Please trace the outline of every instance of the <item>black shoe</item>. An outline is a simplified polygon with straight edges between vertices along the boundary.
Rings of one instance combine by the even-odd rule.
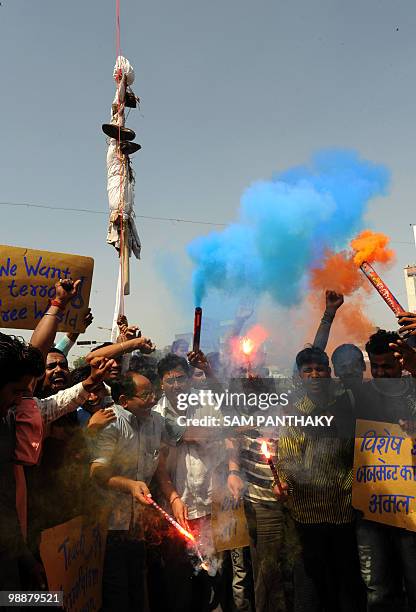
[[[141,149],[141,145],[133,142],[121,142],[120,145],[121,152],[125,155],[130,155],[140,150]]]
[[[109,137],[117,140],[124,141],[133,141],[136,135],[134,131],[128,128],[124,127],[120,127],[114,124],[102,124],[102,129],[105,134]]]

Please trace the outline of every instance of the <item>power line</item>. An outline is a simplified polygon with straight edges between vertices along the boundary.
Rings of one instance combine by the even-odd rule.
[[[58,211],[95,214],[102,215],[108,215],[108,212],[99,210],[67,207],[59,207],[42,204],[7,202],[0,202],[0,205],[5,206],[25,207]],[[135,217],[138,218],[150,220],[176,222],[180,223],[199,224],[213,226],[225,227],[226,224],[179,218],[172,218],[143,215],[137,215],[136,213]]]
[[[68,212],[85,213],[103,215],[108,215],[108,212],[99,210],[68,207],[59,207],[42,204],[9,202],[0,202],[0,206],[24,207]],[[178,218],[172,218],[156,216],[140,215],[135,214],[135,217],[148,220],[183,223],[222,227],[226,227],[227,223],[217,223],[197,220]],[[401,241],[391,240],[389,243],[394,244],[413,245],[415,243],[411,241]]]

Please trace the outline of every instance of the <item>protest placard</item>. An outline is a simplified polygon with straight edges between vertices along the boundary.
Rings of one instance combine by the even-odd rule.
[[[67,522],[42,532],[40,547],[41,558],[47,575],[49,591],[63,591],[64,608],[66,612],[80,612],[85,611],[92,612],[101,609],[101,598],[102,576],[106,537],[106,524],[104,519],[90,522],[83,516],[79,516]]]
[[[404,528],[416,532],[416,437],[408,436],[397,424],[357,420],[356,429],[353,476],[353,506],[364,513],[364,518],[385,524]]]
[[[226,485],[216,488],[213,496],[211,520],[214,544],[215,548],[218,552],[243,547],[249,545],[249,539],[248,528],[244,510],[243,498],[237,500],[232,496]]]
[[[84,318],[87,312],[89,301],[94,263],[92,258],[75,255],[36,250],[0,245],[0,328],[34,329],[48,307],[49,300],[55,297],[55,285],[60,279],[69,278],[81,281],[77,294],[70,302],[65,312],[59,315],[60,319],[59,331],[81,332],[85,331]]]

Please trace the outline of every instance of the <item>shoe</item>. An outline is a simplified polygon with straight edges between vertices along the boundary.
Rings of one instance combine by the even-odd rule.
[[[133,142],[121,142],[120,144],[120,148],[123,154],[126,155],[130,155],[140,150],[141,149],[141,145]]]
[[[124,141],[133,141],[136,135],[134,131],[128,128],[124,127],[120,127],[114,124],[102,124],[102,129],[105,134],[109,137],[117,140]]]

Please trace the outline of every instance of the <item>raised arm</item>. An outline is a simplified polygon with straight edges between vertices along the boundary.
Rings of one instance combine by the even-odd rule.
[[[55,347],[64,353],[65,356],[67,356],[69,352],[74,345],[78,338],[80,334],[78,333],[74,333],[68,332],[62,339],[56,343]],[[84,319],[85,328],[89,327],[93,321],[93,316],[90,308],[89,307]]]
[[[224,389],[220,381],[216,377],[204,353],[200,350],[196,352],[192,351],[187,354],[188,361],[191,366],[198,369],[202,370],[204,373],[206,378],[209,382],[211,390],[221,393]]]
[[[111,369],[114,365],[114,361],[103,358],[96,358],[91,364],[91,372],[88,378],[81,382],[67,389],[60,391],[56,394],[45,399],[36,399],[44,424],[49,424],[64,415],[75,410],[87,401],[91,392],[95,392],[102,388],[103,382]]]
[[[116,359],[125,354],[133,352],[136,349],[145,354],[149,354],[155,350],[155,346],[149,338],[139,337],[131,340],[110,345],[89,353],[86,357],[87,363],[90,363],[93,358],[100,357],[104,357],[108,359]]]
[[[60,319],[59,315],[63,313],[71,299],[76,295],[78,286],[80,282],[79,280],[74,282],[69,279],[64,279],[55,284],[56,294],[45,314],[40,321],[33,333],[30,342],[31,345],[39,349],[42,353],[45,359],[49,350],[53,345]]]
[[[325,295],[326,305],[324,313],[314,339],[313,345],[325,350],[327,345],[332,324],[337,311],[342,305],[344,301],[343,295],[332,290],[327,290]]]

